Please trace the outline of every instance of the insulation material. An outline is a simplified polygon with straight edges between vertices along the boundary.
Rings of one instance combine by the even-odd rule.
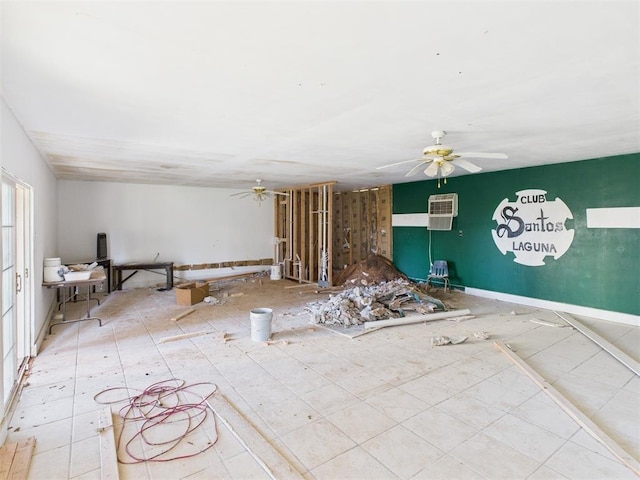
[[[334,195],[333,206],[334,229],[333,236],[333,263],[337,274],[342,270],[364,259],[373,254],[377,254],[392,259],[392,207],[391,203],[392,191],[392,186],[381,186],[376,188],[347,192],[339,192]]]

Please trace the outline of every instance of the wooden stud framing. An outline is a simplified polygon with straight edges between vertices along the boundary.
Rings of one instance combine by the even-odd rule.
[[[378,188],[377,201],[377,221],[378,241],[377,248],[379,254],[391,260],[393,251],[392,244],[392,186],[386,186]]]
[[[317,224],[318,220],[317,207],[317,191],[320,187],[311,187],[306,191],[307,199],[307,209],[306,213],[308,221],[308,228],[305,233],[308,246],[306,268],[303,273],[307,281],[317,281],[318,277],[315,270],[316,270],[317,258],[320,253],[320,249],[318,245],[319,240],[317,232]]]
[[[318,281],[322,271],[322,262],[323,224],[326,225],[327,275],[331,286],[335,268],[341,270],[375,253],[392,259],[391,213],[391,185],[355,191],[333,193],[333,182],[286,189],[282,191],[290,194],[277,204],[275,224],[276,234],[283,246],[282,255],[279,260],[284,263],[284,277],[303,283],[314,283]]]
[[[322,237],[323,225],[326,230],[327,236],[328,269],[327,274],[329,286],[332,280],[332,256],[333,238],[332,234],[333,216],[332,199],[334,182],[285,189],[289,195],[282,201],[283,207],[276,210],[276,236],[287,244],[286,255],[280,260],[284,262],[284,277],[304,283],[310,283],[317,282],[321,273],[322,259]],[[325,190],[327,193],[326,198],[322,197]]]
[[[337,270],[341,270],[375,253],[392,260],[391,209],[391,186],[383,186],[364,190],[335,193],[332,200],[337,204],[333,210],[336,217],[335,227],[332,232],[335,239],[332,243],[334,250],[332,261]]]
[[[341,193],[337,193],[333,196],[334,198],[332,209],[333,225],[332,231],[335,233],[332,243],[333,259],[336,263],[336,265],[342,265],[343,252],[341,243],[340,242],[342,237],[341,233],[343,228],[342,221]]]
[[[342,269],[345,265],[348,266],[354,263],[353,252],[353,232],[351,226],[351,192],[345,192],[343,199],[343,225],[345,240],[348,247],[344,265],[339,265]]]

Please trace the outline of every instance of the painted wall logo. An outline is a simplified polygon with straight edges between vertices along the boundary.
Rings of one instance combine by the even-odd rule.
[[[558,198],[549,202],[546,197],[546,191],[537,189],[530,189],[516,192],[517,198],[516,202],[511,202],[506,198],[498,205],[492,217],[498,224],[497,228],[492,231],[494,242],[504,256],[508,252],[513,252],[515,256],[514,261],[523,265],[532,266],[542,266],[546,256],[552,256],[557,260],[568,250],[572,243],[575,231],[566,229],[565,221],[573,218],[572,213],[564,202]]]

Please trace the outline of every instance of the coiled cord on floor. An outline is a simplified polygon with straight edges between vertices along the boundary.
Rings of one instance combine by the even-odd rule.
[[[146,462],[164,462],[192,457],[208,450],[214,446],[218,439],[218,429],[215,416],[207,401],[217,390],[217,385],[207,382],[203,382],[187,385],[184,380],[174,378],[152,384],[135,395],[131,395],[131,390],[126,387],[113,387],[103,390],[93,397],[97,403],[108,405],[124,404],[119,410],[118,414],[122,421],[116,441],[119,462],[125,464],[134,464]],[[211,432],[200,433],[196,431],[211,418],[213,437],[211,440]],[[195,393],[194,387],[209,387],[205,395]],[[122,392],[126,395],[114,399],[108,398],[115,392]],[[139,440],[142,453],[136,453],[134,447]],[[197,399],[196,403],[185,401],[188,397]],[[207,439],[198,441],[198,435]],[[177,433],[167,433],[176,429]],[[176,452],[179,446],[182,452]]]

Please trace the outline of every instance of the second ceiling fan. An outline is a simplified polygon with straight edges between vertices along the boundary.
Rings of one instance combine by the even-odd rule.
[[[252,196],[255,201],[261,202],[273,196],[279,195],[284,196],[288,196],[288,193],[273,190],[269,190],[262,185],[262,179],[257,179],[256,181],[257,185],[248,190],[232,194],[229,196],[238,196],[241,198]]]
[[[503,153],[482,153],[474,152],[454,153],[454,148],[440,143],[446,132],[444,131],[434,131],[430,133],[436,142],[432,145],[424,148],[422,157],[416,159],[398,162],[376,168],[383,169],[399,165],[418,162],[404,176],[409,177],[414,176],[422,167],[426,165],[424,172],[428,177],[440,177],[444,178],[446,184],[446,177],[452,174],[456,166],[464,169],[472,173],[476,173],[482,170],[482,168],[464,159],[467,158],[508,159],[507,155]]]

